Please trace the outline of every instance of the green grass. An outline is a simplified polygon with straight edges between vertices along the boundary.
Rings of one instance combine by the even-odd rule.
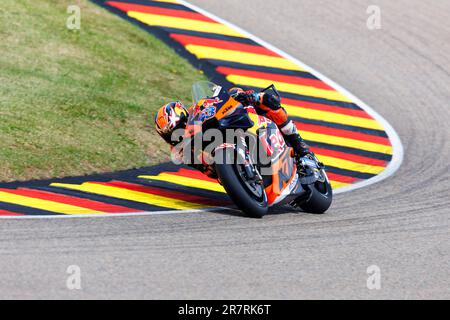
[[[46,0],[33,1],[25,0],[1,0],[0,13],[0,181],[7,181],[68,176],[119,170],[144,166],[167,160],[167,147],[154,130],[152,121],[155,111],[166,102],[179,99],[186,102],[190,102],[190,86],[195,80],[204,79],[203,75],[156,38],[128,22],[85,0],[70,1]],[[81,7],[81,29],[72,31],[66,28],[67,6],[75,3]]]

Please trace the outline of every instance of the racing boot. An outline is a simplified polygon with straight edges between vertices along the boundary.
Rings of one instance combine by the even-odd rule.
[[[314,154],[310,151],[309,147],[304,141],[301,137],[300,134],[296,133],[296,134],[287,135],[283,135],[286,141],[294,150],[295,157],[296,159],[304,157],[310,155],[314,156]]]
[[[315,158],[314,154],[310,150],[308,145],[304,141],[300,135],[293,121],[287,121],[289,122],[280,128],[280,129],[287,144],[294,149],[295,157],[297,159],[304,157],[308,155],[312,155],[314,159]]]
[[[293,148],[294,153],[294,157],[297,163],[297,164],[301,164],[300,163],[302,158],[306,157],[315,162],[319,168],[325,168],[324,164],[318,160],[314,153],[311,151],[309,147],[302,138],[298,132],[296,127],[291,120],[289,123],[281,128],[284,138],[288,145]],[[298,165],[299,168],[303,167]]]

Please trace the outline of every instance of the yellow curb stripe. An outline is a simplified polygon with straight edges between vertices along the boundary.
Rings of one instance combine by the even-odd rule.
[[[374,152],[382,153],[392,155],[392,146],[387,146],[369,142],[347,138],[334,136],[330,135],[321,134],[313,132],[305,131],[300,130],[301,134],[304,139],[309,141],[318,142],[340,146],[347,147],[369,151]]]
[[[0,191],[0,202],[4,202],[34,208],[52,212],[71,215],[80,214],[108,214],[104,212],[97,211],[90,209],[62,203],[30,197],[15,194],[6,192]]]
[[[130,11],[126,13],[131,17],[140,21],[148,25],[154,26],[167,27],[187,30],[219,34],[230,36],[240,37],[244,37],[243,35],[234,30],[229,27],[219,23],[202,21],[191,19],[161,15],[147,13],[143,13],[134,11]]]
[[[154,2],[161,2],[170,3],[179,4],[179,1],[177,0],[151,0]]]
[[[280,57],[276,57],[252,53],[223,49],[197,45],[187,45],[186,49],[193,54],[199,59],[212,59],[235,62],[244,64],[261,66],[292,70],[303,71],[299,66],[284,58]]]
[[[376,121],[376,120],[358,117],[347,115],[326,111],[317,110],[295,106],[289,105],[283,105],[286,110],[291,117],[299,117],[309,119],[324,121],[334,123],[347,125],[359,127],[369,129],[380,130],[384,130],[381,124]]]
[[[346,102],[353,102],[338,91],[332,90],[321,89],[313,87],[287,83],[264,79],[250,77],[230,74],[226,77],[228,81],[239,85],[257,87],[261,88],[265,88],[271,85],[271,84],[275,84],[278,90],[290,93],[332,100]]]
[[[339,158],[322,155],[320,153],[316,153],[321,162],[322,162],[326,165],[328,165],[339,168],[358,172],[374,174],[378,174],[385,170],[385,167],[365,164]]]
[[[351,184],[341,182],[337,182],[337,181],[330,180],[330,184],[331,184],[333,190],[337,190],[336,189],[350,185]]]
[[[208,207],[210,206],[193,203],[171,198],[161,196],[112,186],[109,186],[87,182],[80,185],[57,183],[52,183],[51,186],[58,187],[96,194],[137,202],[179,210],[184,210],[199,209]]]
[[[224,188],[217,182],[212,182],[199,179],[191,178],[187,177],[179,176],[175,174],[162,173],[155,176],[149,176],[143,175],[138,178],[160,181],[167,182],[184,186],[194,188],[201,189],[223,193],[225,193]]]

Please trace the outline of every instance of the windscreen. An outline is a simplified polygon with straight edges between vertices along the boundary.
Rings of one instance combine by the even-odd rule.
[[[207,81],[198,81],[193,84],[192,88],[192,92],[193,104],[195,105],[199,101],[203,99],[209,99],[214,98],[218,96],[222,88],[222,87],[211,82]]]

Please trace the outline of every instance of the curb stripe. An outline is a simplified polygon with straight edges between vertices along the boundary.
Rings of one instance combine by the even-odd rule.
[[[129,11],[127,14],[131,17],[136,19],[146,24],[153,26],[163,26],[175,28],[181,28],[196,31],[204,32],[215,33],[232,36],[242,37],[242,35],[230,28],[218,23],[214,22],[207,22],[183,18],[163,16],[161,15],[142,13],[133,11]]]
[[[391,146],[388,139],[383,137],[376,136],[368,134],[360,133],[348,130],[337,129],[333,128],[316,125],[295,122],[296,125],[299,131],[306,131],[324,134],[341,137],[378,144],[385,146]]]
[[[320,126],[327,128],[331,128],[348,131],[355,131],[353,132],[387,138],[386,132],[380,130],[358,127],[350,125],[346,125],[339,123],[333,123],[315,119],[310,119],[299,117],[291,117],[295,122]]]
[[[221,185],[217,182],[210,182],[205,180],[201,180],[196,178],[191,178],[163,172],[158,175],[150,176],[145,175],[139,176],[139,178],[151,180],[163,181],[177,184],[188,187],[199,189],[203,189],[213,191],[220,193],[225,193],[225,191]]]
[[[313,132],[305,131],[301,131],[302,138],[306,140],[313,146],[318,142],[334,145],[369,151],[373,152],[382,153],[389,155],[392,155],[392,146],[384,146],[377,144],[353,139],[323,134]]]
[[[187,177],[188,178],[192,178],[200,180],[207,181],[213,183],[217,183],[217,180],[210,178],[205,175],[202,174],[198,171],[189,169],[181,168],[176,173],[177,176]]]
[[[315,154],[337,158],[351,161],[363,164],[376,166],[385,168],[387,161],[366,157],[351,154],[332,150],[319,148],[315,147],[311,147],[311,148]]]
[[[291,106],[284,103],[284,107],[289,114],[293,117],[299,117],[327,122],[354,126],[369,129],[382,130],[381,126],[376,120],[357,117],[325,111],[317,110],[310,109],[296,106]]]
[[[257,43],[247,38],[238,37],[215,33],[206,32],[189,30],[177,28],[165,27],[159,27],[163,30],[170,36],[172,34],[176,34],[195,37],[201,38],[206,40],[218,40],[231,42],[235,43],[251,45],[256,46],[260,46]]]
[[[283,99],[294,99],[294,100],[310,102],[328,105],[332,106],[336,106],[345,108],[354,109],[354,103],[329,99],[305,95],[298,93],[287,92],[280,90],[278,90]],[[247,85],[246,88],[255,90],[257,91],[264,87],[260,87]]]
[[[331,164],[340,168],[351,171],[360,173],[365,173],[378,174],[386,168],[383,166],[378,166],[372,165],[341,158],[330,156],[323,153],[319,153],[318,156],[321,161],[326,165]]]
[[[136,210],[126,207],[113,205],[109,204],[81,198],[54,193],[46,191],[29,189],[25,188],[20,188],[14,191],[14,193],[19,195],[46,200],[47,200],[64,204],[72,205],[106,213],[112,213],[135,212],[139,212],[142,210]]]
[[[302,71],[302,70],[299,66],[280,57],[275,57],[264,55],[245,52],[234,50],[220,49],[206,46],[198,45],[187,45],[186,50],[195,55],[199,59],[220,59],[226,61],[236,62],[244,64],[278,68],[291,70]]]
[[[178,34],[171,33],[170,36],[173,39],[179,42],[185,46],[190,45],[198,45],[216,48],[220,49],[224,49],[243,52],[252,53],[276,57],[280,56],[267,49],[261,46],[253,44],[244,44],[237,42],[226,41],[224,40],[207,39],[200,37],[189,36]]]
[[[183,185],[172,182],[160,180],[154,180],[142,178],[138,178],[139,184],[150,186],[167,190],[171,190],[182,193],[187,194],[194,194],[203,197],[213,199],[217,199],[224,202],[229,201],[229,198],[227,194],[205,189],[195,189],[187,187]]]
[[[105,3],[116,8],[123,11],[130,11],[160,15],[176,17],[189,19],[201,21],[217,23],[215,21],[205,16],[192,11],[179,10],[166,8],[156,7],[145,5],[134,4],[130,4],[119,2],[113,1],[109,1]]]
[[[391,161],[392,155],[387,154],[383,153],[375,152],[368,151],[355,148],[340,146],[327,143],[323,143],[315,141],[311,141],[305,140],[306,142],[314,148],[321,148],[326,149],[330,151],[336,151],[345,153],[351,156],[355,155],[357,156],[361,156],[375,159],[384,161],[387,163]]]
[[[122,188],[126,189],[165,197],[175,199],[206,205],[211,206],[222,206],[229,205],[230,202],[198,196],[184,193],[176,192],[176,191],[140,185],[127,182],[117,181],[112,181],[107,183],[101,182],[94,182],[97,184]]]
[[[23,216],[49,216],[49,217],[62,215],[63,214],[48,211],[46,210],[42,210],[24,205],[19,205],[11,203],[1,202],[0,203],[0,207],[6,212],[10,211],[14,213],[14,217],[21,218],[23,214]],[[1,216],[1,218],[6,217],[8,216]]]
[[[367,179],[369,179],[377,175],[375,174],[367,173],[344,169],[339,167],[336,167],[331,165],[327,165],[326,168],[327,169],[327,173],[329,172],[345,176],[356,178],[360,180]]]
[[[313,87],[288,83],[280,82],[272,80],[263,79],[244,76],[232,75],[225,76],[227,80],[238,85],[247,86],[252,86],[257,87],[262,89],[267,87],[274,83],[281,92],[294,93],[301,93],[306,96],[344,102],[350,102],[350,100],[337,91],[331,90],[318,89]]]
[[[154,211],[158,211],[165,208],[157,206],[144,203],[131,201],[129,200],[116,198],[103,195],[85,192],[71,189],[55,187],[51,186],[52,187],[38,187],[37,190],[52,192],[73,197],[77,197],[110,204],[118,206],[126,207],[132,211],[143,212]]]
[[[120,1],[116,1],[118,2],[126,4],[135,4],[154,7],[165,8],[183,11],[193,12],[197,13],[197,11],[191,9],[186,6],[180,4],[179,1],[170,1],[140,0],[122,0]],[[104,6],[109,1],[95,0],[93,1],[97,3]]]
[[[4,210],[0,210],[0,216],[23,216],[23,214],[16,213],[11,211]]]
[[[357,182],[358,180],[357,178],[341,175],[331,172],[327,172],[327,175],[330,181],[335,181],[350,184]]]
[[[230,61],[210,59],[204,59],[200,62],[212,64],[214,66],[219,67],[223,67],[247,71],[252,71],[277,75],[285,75],[298,77],[316,80],[318,80],[318,78],[311,74],[305,71],[294,70],[284,69],[272,67],[253,65],[244,64]],[[358,106],[354,105],[353,104],[353,108],[361,110]]]
[[[369,119],[374,119],[364,111],[360,109],[354,109],[344,108],[340,106],[335,106],[318,103],[304,101],[292,99],[284,98],[283,100],[283,104],[291,105],[293,107],[301,107],[316,110],[325,111],[347,115],[357,117]]]
[[[224,67],[223,66],[215,68],[218,72],[228,76],[229,75],[242,76],[252,78],[257,78],[271,81],[282,82],[286,83],[299,85],[304,86],[314,87],[320,89],[329,90],[333,89],[327,85],[320,80],[308,78],[278,74],[273,74],[255,71]],[[287,103],[284,100],[283,103]]]
[[[0,201],[29,207],[52,212],[64,214],[105,214],[102,212],[72,205],[69,205],[52,201],[45,200],[24,196],[20,195],[14,190],[0,189]]]

